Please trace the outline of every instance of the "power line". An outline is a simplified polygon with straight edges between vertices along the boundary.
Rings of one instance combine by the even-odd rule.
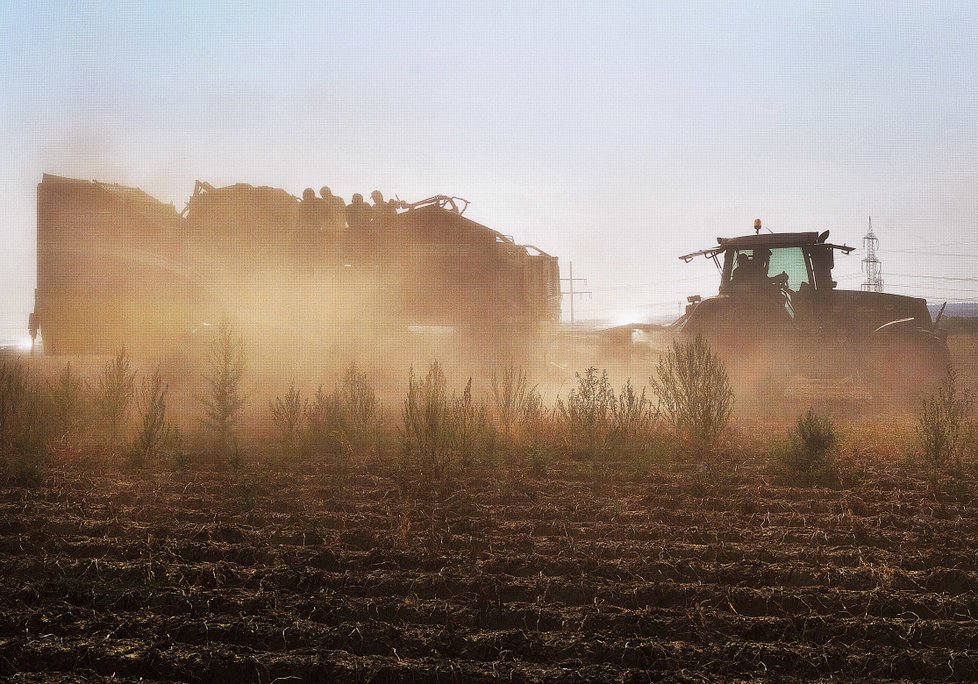
[[[942,293],[959,293],[974,294],[978,295],[978,290],[971,288],[967,289],[957,288],[922,288],[918,286],[912,285],[890,284],[888,287],[919,292]]]
[[[885,253],[890,254],[899,253],[903,254],[905,253],[923,256],[948,257],[956,257],[974,259],[978,259],[978,254],[965,254],[960,252],[956,253],[947,253],[929,252],[916,249],[895,250],[889,249]]]
[[[937,276],[895,273],[889,273],[886,275],[890,276],[938,280],[951,281],[974,282],[978,282],[978,278],[970,277],[959,277]]]

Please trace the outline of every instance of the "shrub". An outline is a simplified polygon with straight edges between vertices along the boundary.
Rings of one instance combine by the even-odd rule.
[[[824,476],[831,466],[831,452],[837,442],[837,435],[834,426],[828,418],[817,413],[814,408],[810,408],[807,412],[799,417],[790,435],[780,459],[792,474],[808,478]]]
[[[298,454],[302,444],[304,427],[308,406],[308,400],[302,399],[300,393],[292,384],[284,399],[280,397],[269,403],[273,422],[278,432],[279,445],[284,455],[290,458],[295,458]]]
[[[151,377],[142,379],[138,395],[138,403],[141,414],[140,427],[131,449],[130,456],[133,465],[139,467],[160,459],[166,447],[171,441],[172,427],[166,419],[166,397],[168,389],[162,378],[158,365]]]
[[[18,360],[5,360],[0,362],[0,454],[6,454],[12,449],[12,445],[16,438],[17,429],[22,421],[22,412],[28,397],[29,388],[28,375],[25,367]]]
[[[236,446],[236,430],[241,410],[247,402],[242,392],[241,383],[246,367],[244,339],[236,333],[228,318],[223,318],[211,343],[208,354],[207,394],[198,398],[205,408],[203,423],[206,430],[213,436],[217,449],[223,454],[233,454]]]
[[[674,341],[671,348],[656,366],[656,375],[649,380],[659,399],[660,410],[677,431],[709,444],[715,443],[727,425],[733,408],[733,393],[726,370],[721,360],[712,351],[702,335],[697,335],[696,339],[688,342]]]
[[[191,465],[190,456],[187,450],[182,433],[178,426],[174,425],[168,434],[165,447],[165,451],[172,456],[174,467],[179,470],[186,470]]]
[[[332,393],[327,394],[321,385],[312,400],[306,408],[307,430],[305,440],[305,447],[313,455],[328,455],[333,456],[341,454],[347,448],[348,442],[345,438],[345,420],[342,409],[339,391],[335,389]]]
[[[413,367],[410,371],[408,392],[402,412],[402,425],[399,432],[402,450],[406,463],[419,477],[424,486],[446,484],[452,465],[453,442],[452,405],[446,389],[445,377],[439,362],[433,362],[423,380],[417,379]]]
[[[42,385],[36,381],[27,368],[17,360],[0,362],[0,456],[8,476],[19,484],[33,486],[41,482],[48,455],[48,447],[51,437],[52,413],[49,398]]]
[[[49,394],[51,398],[52,410],[52,432],[56,438],[65,439],[76,435],[84,428],[88,415],[88,406],[87,397],[89,389],[83,379],[74,374],[69,361],[58,376],[56,381],[49,384]]]
[[[629,378],[622,388],[612,406],[613,422],[613,442],[617,447],[627,450],[634,450],[650,440],[652,431],[657,417],[657,413],[651,403],[647,398],[644,387],[640,394],[635,391]]]
[[[942,384],[934,393],[923,399],[916,430],[922,460],[932,479],[936,479],[938,473],[949,464],[960,470],[965,438],[969,430],[967,419],[972,406],[972,398],[970,394],[959,389],[957,385],[957,373],[953,368],[949,368]]]
[[[494,435],[488,416],[488,411],[484,401],[476,402],[472,395],[472,381],[470,377],[461,396],[454,399],[452,407],[452,445],[458,457],[459,466],[463,469],[470,468],[476,461],[485,460],[491,455],[494,445]]]
[[[104,366],[98,377],[97,382],[95,401],[98,418],[103,437],[111,448],[118,448],[124,430],[128,421],[135,394],[136,386],[135,381],[136,375],[124,346],[114,358]]]
[[[379,404],[368,377],[355,363],[351,363],[345,373],[338,397],[346,436],[353,446],[360,451],[376,446],[381,428],[379,414]]]
[[[526,372],[510,364],[499,374],[493,371],[491,377],[491,394],[493,401],[493,415],[500,434],[506,439],[514,439],[525,422],[530,411],[534,409],[534,403],[540,400],[535,387],[530,387]]]
[[[520,477],[525,469],[535,476],[542,476],[550,460],[550,450],[555,440],[552,422],[553,414],[547,409],[537,388],[529,384],[526,372],[510,364],[499,373],[494,370],[491,376],[491,421],[488,427],[491,431],[492,450],[495,454],[497,444],[501,447],[502,454],[511,476]]]
[[[588,457],[594,457],[606,452],[609,446],[609,440],[614,426],[615,396],[606,371],[599,373],[595,367],[589,367],[583,375],[576,373],[577,387],[569,391],[566,403],[562,398],[557,401],[557,419],[565,440],[565,445],[571,450]]]
[[[322,453],[334,456],[349,456],[355,453],[370,452],[377,448],[383,433],[378,402],[368,376],[353,363],[347,368],[341,384],[328,395],[321,386],[305,411],[308,425],[305,440],[307,448],[314,453]]]

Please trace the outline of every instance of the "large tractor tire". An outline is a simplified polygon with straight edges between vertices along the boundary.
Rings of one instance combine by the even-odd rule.
[[[950,364],[950,356],[946,343],[942,338],[927,330],[916,329],[877,335],[868,346],[865,367],[870,368],[873,395],[880,401],[888,405],[910,407],[919,403],[921,399],[934,391],[945,380]]]

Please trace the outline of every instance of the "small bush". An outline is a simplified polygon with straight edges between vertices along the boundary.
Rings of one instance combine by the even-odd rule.
[[[807,478],[823,477],[831,467],[831,453],[837,442],[837,436],[834,426],[828,418],[820,415],[811,407],[806,413],[799,417],[794,428],[790,434],[780,459],[791,474]]]
[[[85,428],[89,415],[89,404],[87,400],[90,391],[84,380],[73,373],[70,361],[58,376],[56,381],[49,384],[49,393],[52,405],[52,431],[57,439],[69,439],[75,437]]]
[[[920,449],[920,457],[931,478],[936,479],[939,473],[949,465],[957,470],[961,469],[966,437],[969,431],[968,418],[973,402],[971,395],[959,389],[957,385],[957,372],[950,367],[943,383],[936,391],[922,401],[920,415],[915,429]]]
[[[6,476],[16,483],[26,486],[34,486],[41,482],[47,461],[49,444],[52,438],[52,413],[49,396],[42,385],[33,377],[28,368],[16,360],[0,362],[0,462],[4,467]]]
[[[209,372],[205,377],[208,388],[207,394],[197,399],[203,404],[205,411],[203,426],[211,435],[219,452],[224,455],[234,454],[237,446],[237,424],[240,418],[240,414],[247,401],[242,390],[241,383],[246,367],[246,358],[243,338],[236,333],[229,319],[223,318],[209,348],[208,357]]]
[[[713,353],[705,339],[700,334],[691,342],[674,341],[672,347],[656,366],[656,375],[649,380],[658,397],[662,413],[678,432],[709,444],[715,443],[725,428],[732,412],[734,397],[726,370],[721,360]]]
[[[472,381],[470,377],[461,396],[454,399],[452,409],[452,427],[453,447],[458,456],[459,467],[466,469],[480,461],[486,461],[491,456],[494,446],[494,435],[485,402],[475,401],[472,395]]]
[[[172,427],[166,418],[166,397],[168,389],[162,377],[158,366],[151,377],[142,379],[138,395],[138,403],[141,415],[140,427],[131,449],[130,458],[133,465],[140,467],[160,460],[171,439]]]
[[[21,363],[15,360],[0,361],[0,456],[9,453],[16,438],[17,430],[23,419],[22,412],[28,398],[28,394],[30,390],[27,370]]]
[[[107,445],[113,449],[119,447],[123,434],[128,422],[136,390],[136,374],[124,346],[114,358],[104,366],[97,379],[95,402],[102,435]]]
[[[606,370],[599,373],[595,367],[589,367],[583,375],[576,373],[577,387],[571,390],[566,401],[558,398],[557,407],[557,416],[559,427],[565,436],[565,445],[569,450],[585,457],[592,458],[605,454],[609,446],[609,442],[614,425],[614,417],[616,405],[615,395]]]
[[[183,434],[177,425],[173,425],[167,437],[165,448],[166,453],[172,455],[172,465],[178,470],[185,471],[191,464],[191,459],[185,444]]]
[[[540,398],[535,387],[529,386],[527,373],[511,364],[499,374],[493,370],[491,377],[491,390],[493,414],[498,431],[503,438],[509,440],[514,439],[524,424],[528,414],[533,408],[533,403]]]
[[[657,413],[651,402],[646,398],[645,388],[638,394],[634,389],[629,378],[622,388],[612,406],[613,422],[613,443],[617,448],[630,452],[634,451],[646,445],[651,441],[653,429],[657,418]]]
[[[412,367],[409,378],[409,387],[402,413],[402,423],[399,434],[405,464],[417,475],[424,486],[442,486],[447,482],[452,468],[453,442],[453,418],[452,403],[448,395],[444,373],[439,363],[433,361],[423,381],[417,378]]]
[[[367,375],[355,363],[351,363],[345,373],[338,397],[341,410],[344,418],[343,422],[346,436],[355,449],[362,451],[376,447],[381,431],[379,405],[375,393]]]
[[[332,393],[327,394],[321,386],[306,410],[307,426],[305,441],[306,447],[311,453],[351,459],[354,454],[369,454],[377,450],[383,435],[379,403],[367,375],[352,363],[345,372],[341,385],[337,386]]]
[[[302,445],[304,430],[304,424],[307,416],[308,400],[302,399],[300,393],[293,384],[284,398],[278,397],[270,403],[270,408],[273,422],[278,432],[278,441],[283,454],[289,458],[297,458]]]
[[[331,393],[326,393],[321,385],[312,400],[306,408],[307,427],[305,441],[305,447],[312,456],[335,456],[343,453],[349,441],[345,439],[345,418],[343,414],[341,398],[338,389]]]
[[[511,364],[498,373],[494,370],[491,377],[490,427],[493,454],[501,453],[511,477],[521,478],[526,470],[535,477],[542,476],[551,460],[551,449],[557,441],[553,424],[553,413],[546,408],[537,387],[529,385],[527,372]]]

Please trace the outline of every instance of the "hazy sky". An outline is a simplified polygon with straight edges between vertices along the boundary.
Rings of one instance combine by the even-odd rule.
[[[23,334],[34,299],[35,187],[43,171],[134,185],[182,208],[197,178],[219,184],[246,182],[283,187],[293,193],[327,184],[344,197],[376,189],[411,200],[442,192],[472,199],[468,216],[559,256],[564,276],[569,260],[595,293],[576,302],[579,316],[625,323],[675,311],[686,294],[716,292],[716,271],[705,261],[685,266],[676,256],[713,244],[716,236],[748,233],[755,216],[775,230],[831,230],[835,241],[859,244],[870,214],[880,240],[886,290],[938,300],[978,300],[978,3],[850,2],[798,2],[472,3],[165,3],[166,8],[144,9],[140,3],[6,2],[0,10],[0,149],[4,149],[0,268],[0,338]],[[861,255],[857,252],[836,262],[844,286],[858,287]]]

